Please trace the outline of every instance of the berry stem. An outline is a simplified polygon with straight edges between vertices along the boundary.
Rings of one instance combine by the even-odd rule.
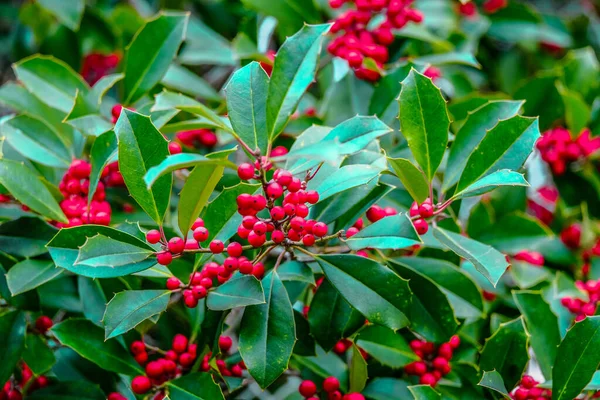
[[[274,266],[273,269],[277,269],[277,268],[281,263],[284,257],[288,250],[287,251],[287,247],[286,249],[284,249],[278,257]]]
[[[271,251],[277,247],[277,245],[272,245],[264,250],[264,251],[257,256],[253,262],[254,266],[255,265],[267,256]]]

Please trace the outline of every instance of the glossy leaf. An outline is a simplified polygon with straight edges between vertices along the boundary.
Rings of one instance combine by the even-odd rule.
[[[373,223],[346,240],[347,245],[354,250],[358,250],[366,248],[389,249],[398,249],[405,248],[422,243],[421,239],[416,232],[412,223],[407,214],[396,214],[398,215],[389,216]]]
[[[562,98],[565,109],[565,118],[567,127],[569,128],[573,135],[577,135],[587,126],[591,116],[591,110],[584,99],[581,94],[570,90],[563,85],[557,83],[557,89]]]
[[[488,388],[497,392],[501,394],[505,398],[510,398],[509,394],[506,388],[502,376],[495,370],[490,371],[484,371],[481,379],[478,385]]]
[[[81,300],[84,316],[95,324],[101,327],[101,322],[105,311],[105,307],[107,300],[99,280],[96,280],[82,276],[78,276],[78,292]]]
[[[175,63],[172,63],[163,77],[160,83],[166,87],[199,98],[215,101],[219,101],[222,99],[219,95],[207,81],[193,72]]]
[[[412,362],[420,360],[414,353],[402,336],[382,326],[370,325],[360,331],[357,340],[357,345],[368,353],[372,357],[382,364],[396,369],[401,368]]]
[[[14,369],[21,357],[25,344],[26,322],[24,313],[15,310],[0,315],[0,335],[4,339],[0,341],[0,357],[2,361],[0,364],[0,381],[5,382],[9,379],[12,374]]]
[[[26,205],[33,210],[50,219],[66,223],[69,222],[51,193],[42,181],[40,176],[35,173],[28,167],[22,163],[6,159],[0,159],[0,184],[6,188],[11,195],[21,203]]]
[[[246,275],[236,274],[230,280],[210,291],[207,297],[206,305],[209,309],[219,311],[227,310],[238,307],[261,304],[265,304],[265,297],[261,283],[252,275]]]
[[[231,166],[232,164],[225,158],[209,158],[198,154],[190,153],[178,153],[180,154],[170,155],[157,165],[149,169],[144,177],[144,180],[148,188],[152,187],[160,178],[174,171],[185,168],[195,167],[201,165],[208,165]]]
[[[435,389],[428,385],[417,385],[413,386],[407,386],[410,392],[413,396],[415,400],[434,400],[441,399],[441,395]]]
[[[508,267],[509,265],[504,255],[491,247],[453,232],[448,231],[440,228],[434,228],[433,235],[437,239],[451,250],[460,256],[470,261],[481,274],[495,286]]]
[[[419,57],[412,61],[416,63],[436,65],[447,65],[452,64],[465,65],[470,66],[476,68],[481,68],[481,66],[473,54],[465,52],[450,52],[446,53],[432,54],[428,55]]]
[[[517,172],[508,170],[499,170],[478,180],[460,192],[452,196],[456,199],[477,196],[491,191],[501,186],[529,186],[529,183],[525,179],[523,175]]]
[[[343,155],[352,154],[364,149],[374,140],[390,132],[390,128],[376,117],[356,116],[339,124],[326,135],[319,144],[324,145],[324,142],[335,141],[339,146],[338,151]]]
[[[408,388],[409,384],[408,382],[400,379],[387,377],[376,377],[368,383],[362,394],[366,396],[367,398],[375,400],[402,400],[411,398],[412,395]]]
[[[163,12],[140,29],[129,46],[125,55],[124,104],[131,104],[135,102],[158,83],[166,73],[184,37],[189,14],[173,12]]]
[[[567,333],[565,337],[559,346],[556,355],[556,359],[552,373],[552,400],[562,400],[571,399],[579,395],[586,385],[590,382],[600,363],[600,360],[597,353],[592,350],[600,347],[600,316],[589,316],[582,321],[575,324]]]
[[[324,379],[330,376],[336,377],[340,382],[340,390],[344,391],[348,389],[348,365],[332,352],[327,353],[317,345],[316,351],[317,355],[313,357],[302,357],[295,355],[292,358],[294,365],[307,369],[311,372]]]
[[[95,193],[103,171],[106,166],[116,158],[118,151],[117,139],[115,134],[112,130],[104,133],[95,139],[90,152],[90,158],[92,169],[90,175],[88,194],[88,204],[90,204]]]
[[[465,168],[469,157],[485,137],[488,131],[495,127],[499,121],[510,118],[516,115],[523,104],[523,101],[492,100],[485,103],[473,111],[468,113],[466,121],[457,134],[450,150],[442,189],[446,191],[456,184]]]
[[[73,399],[84,400],[105,400],[105,395],[98,385],[93,384],[85,380],[75,380],[70,382],[58,382],[49,386],[32,392],[28,397],[29,399],[38,400],[69,400]]]
[[[398,98],[400,106],[400,121],[401,131],[407,142],[416,160],[423,170],[428,179],[431,180],[440,164],[448,142],[448,133],[450,122],[445,101],[439,89],[433,84],[431,80],[413,69],[402,83],[402,89]]]
[[[152,189],[148,189],[144,177],[151,168],[161,163],[169,154],[167,142],[151,122],[150,118],[124,108],[115,126],[115,132],[117,136],[119,165],[122,176],[131,195],[144,210],[157,224],[161,224],[169,204],[172,181],[172,177],[168,175],[162,177],[155,182]]]
[[[78,31],[85,7],[85,0],[74,0],[66,2],[59,0],[38,0],[37,4],[38,4],[51,13],[55,15],[62,24],[74,31]]]
[[[312,269],[307,265],[305,263],[294,260],[290,260],[280,265],[277,269],[279,275],[282,281],[296,281],[305,282],[314,285],[315,283],[314,275]]]
[[[378,84],[375,88],[369,104],[368,111],[369,114],[375,114],[383,121],[388,124],[396,122],[399,111],[398,96],[401,90],[401,83],[408,75],[414,66],[421,72],[419,66],[415,66],[411,63],[407,63],[389,72],[379,80]]]
[[[269,89],[269,78],[258,62],[252,62],[234,73],[231,78],[225,89],[227,96],[227,108],[232,127],[239,138],[249,146],[251,150],[259,149],[263,155],[266,151],[269,139],[269,134],[267,126],[267,114],[266,110],[268,87]]]
[[[84,245],[80,247],[78,256],[75,261],[75,265],[83,265],[91,267],[111,266],[115,267],[142,262],[155,252],[146,246],[142,247],[129,243],[116,240],[109,237],[99,234],[92,237],[88,237]]]
[[[267,127],[271,140],[282,131],[291,115],[295,110],[300,99],[314,79],[318,64],[319,56],[323,39],[329,28],[330,24],[306,25],[297,33],[287,39],[279,49],[274,65],[269,86],[267,101]]]
[[[239,341],[239,351],[251,375],[256,381],[260,387],[265,388],[275,381],[287,368],[296,341],[293,311],[287,292],[275,270],[263,279],[266,304],[247,306],[242,319]]]
[[[130,354],[117,340],[104,340],[103,329],[95,325],[90,320],[72,318],[64,321],[54,326],[51,331],[58,340],[64,345],[69,347],[86,359],[94,363],[103,369],[117,373],[131,376],[140,374],[142,371]]]
[[[42,260],[26,259],[14,265],[9,271],[7,275],[7,283],[12,295],[14,296],[36,288],[41,285],[52,280],[61,274],[63,270],[56,267],[52,261]]]
[[[531,152],[534,144],[540,135],[538,119],[518,116],[500,121],[495,127],[489,130],[469,158],[457,186],[458,193],[482,177],[503,169],[516,170],[521,167]]]
[[[93,278],[103,278],[123,276],[136,272],[142,271],[151,267],[155,264],[155,260],[149,259],[137,263],[116,267],[109,265],[92,267],[84,265],[76,265],[76,261],[79,254],[79,248],[85,244],[87,238],[98,235],[102,235],[110,238],[116,241],[122,242],[139,247],[144,247],[151,251],[153,249],[149,245],[138,238],[127,233],[108,227],[96,225],[83,225],[77,227],[61,229],[57,234],[47,245],[49,252],[55,263],[59,267],[64,268],[76,274]]]
[[[41,375],[49,371],[56,361],[53,351],[49,347],[47,343],[42,339],[40,335],[31,334],[26,336],[25,343],[25,348],[22,356],[23,360],[29,367],[35,375]]]
[[[363,390],[366,384],[368,377],[367,364],[361,353],[356,345],[352,345],[352,357],[350,362],[349,373],[349,391],[359,393]]]
[[[293,0],[288,2],[274,3],[268,0],[244,0],[243,3],[249,7],[263,14],[275,17],[279,23],[278,30],[283,34],[288,36],[293,34],[298,30],[306,23],[315,23],[321,21],[318,10],[315,3],[311,2],[302,2],[297,0]]]
[[[322,201],[336,194],[357,186],[363,185],[378,177],[381,172],[381,169],[372,166],[362,165],[348,165],[341,168],[330,175],[315,189],[319,192],[320,197],[319,201]]]
[[[171,291],[167,290],[128,290],[116,294],[107,305],[105,314],[103,320],[105,327],[105,335],[106,339],[118,336],[134,328],[142,322],[166,310],[170,297]]]
[[[5,222],[0,225],[0,246],[5,252],[18,257],[35,257],[47,253],[46,244],[57,232],[56,228],[46,222],[41,218],[37,217],[25,216]]]
[[[347,337],[364,325],[364,318],[359,312],[352,308],[339,292],[335,289],[329,281],[324,280],[317,290],[311,302],[308,314],[308,319],[311,333],[323,349],[327,351],[331,350],[336,343],[341,339]]]
[[[401,158],[393,158],[387,157],[387,160],[392,167],[397,177],[399,178],[403,185],[417,203],[422,204],[429,196],[429,185],[426,178],[421,170],[413,164],[410,160]]]
[[[213,400],[224,399],[223,393],[211,374],[199,372],[188,374],[174,380],[168,381],[167,385],[169,388],[169,396],[171,400]]]
[[[342,295],[350,305],[358,310],[372,323],[383,325],[391,329],[396,330],[408,325],[409,321],[407,315],[410,309],[411,293],[407,282],[387,267],[367,258],[353,255],[314,255],[323,270],[327,278]]]

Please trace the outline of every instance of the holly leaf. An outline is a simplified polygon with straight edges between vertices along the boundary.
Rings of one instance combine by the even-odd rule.
[[[460,192],[453,195],[453,199],[457,199],[469,197],[478,196],[491,191],[501,186],[522,186],[527,187],[531,185],[525,180],[524,175],[517,172],[508,170],[499,170],[478,180]]]
[[[208,293],[206,304],[209,309],[219,311],[227,310],[238,307],[261,304],[265,304],[265,297],[262,285],[258,279],[251,275],[236,274],[229,280]]]
[[[85,0],[74,0],[66,2],[59,0],[38,0],[37,4],[38,4],[46,10],[55,15],[59,21],[73,31],[78,31],[79,29],[85,6]]]
[[[96,280],[82,276],[78,276],[78,289],[79,297],[81,300],[84,316],[95,324],[101,327],[101,322],[105,311],[105,307],[107,300],[99,280]]]
[[[83,265],[91,267],[111,266],[117,267],[141,262],[154,254],[154,250],[148,249],[147,245],[144,247],[129,243],[116,240],[106,236],[99,234],[98,235],[88,238],[82,247],[80,247],[79,253],[74,265]]]
[[[118,151],[117,137],[112,130],[104,133],[95,139],[90,152],[90,160],[92,169],[90,175],[88,193],[88,204],[91,204],[91,202],[95,193],[103,171],[108,164],[116,159]]]
[[[402,336],[389,329],[382,326],[370,325],[360,331],[355,343],[371,356],[382,364],[395,369],[401,368],[412,362],[420,360],[414,353]]]
[[[199,372],[196,372],[185,375],[173,380],[168,381],[166,385],[169,387],[169,396],[171,400],[213,400],[224,399],[224,397],[220,387],[214,380],[212,374]]]
[[[352,346],[352,357],[350,362],[349,375],[349,391],[352,392],[359,393],[365,388],[368,377],[367,364],[357,346],[354,343]]]
[[[187,168],[203,165],[226,166],[235,169],[233,164],[225,158],[211,158],[192,153],[178,153],[180,154],[170,155],[157,165],[149,169],[145,175],[144,180],[149,189],[165,175],[177,170]]]
[[[335,141],[338,147],[339,154],[344,155],[353,154],[365,148],[377,138],[383,136],[393,130],[376,117],[362,116],[356,116],[339,124],[334,128],[330,130],[328,134],[319,142],[319,145],[325,145],[324,142]]]
[[[26,323],[24,312],[16,311],[10,311],[0,315],[0,335],[4,339],[0,341],[0,358],[2,361],[0,364],[0,381],[4,382],[8,381],[21,357],[25,345]]]
[[[381,169],[375,166],[355,164],[357,165],[347,165],[342,167],[334,172],[326,178],[321,183],[316,189],[319,193],[320,197],[319,202],[323,201],[328,198],[336,194],[349,189],[366,184],[380,175]]]
[[[352,250],[358,250],[366,248],[387,249],[400,249],[410,247],[414,245],[421,244],[422,242],[407,214],[404,213],[386,217],[368,226],[345,241]]]
[[[440,393],[428,385],[415,385],[413,386],[408,386],[408,389],[413,396],[415,400],[436,400],[441,399]]]
[[[47,343],[43,340],[41,335],[31,334],[26,336],[25,343],[25,348],[22,356],[23,360],[29,367],[35,375],[39,376],[49,371],[55,363],[56,359],[53,352],[49,347]]]
[[[57,268],[52,261],[44,260],[26,259],[11,267],[7,275],[7,283],[12,295],[14,296],[36,288],[41,285],[54,279],[60,275],[64,270]]]
[[[394,158],[386,157],[396,175],[400,180],[413,199],[420,204],[427,198],[429,197],[429,185],[425,176],[421,170],[413,164],[410,160],[401,158]]]
[[[510,398],[509,394],[506,388],[502,376],[495,370],[490,371],[484,371],[481,379],[478,384],[479,385],[495,391],[502,395],[505,398]]]
[[[54,383],[49,386],[32,392],[27,398],[35,400],[67,400],[75,398],[79,400],[104,400],[106,396],[97,384],[96,385],[84,380],[75,380],[70,382],[58,383]]]

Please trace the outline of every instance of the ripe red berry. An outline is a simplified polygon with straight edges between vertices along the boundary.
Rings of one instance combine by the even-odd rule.
[[[199,285],[193,287],[192,290],[193,297],[197,300],[199,300],[207,296],[207,289],[203,286]]]
[[[358,228],[352,227],[346,230],[346,238],[350,238],[359,232]]]
[[[308,398],[316,394],[317,390],[316,384],[312,381],[308,380],[304,380],[300,385],[298,390],[300,394],[306,398]]]
[[[235,364],[230,369],[233,376],[240,377],[243,375],[243,371],[239,364]]]
[[[275,206],[271,209],[270,213],[271,217],[274,221],[279,221],[285,218],[286,213],[285,212],[284,208],[280,206]]]
[[[181,282],[178,278],[174,277],[171,277],[167,280],[166,285],[167,289],[172,290],[176,290],[180,288]]]
[[[204,227],[204,222],[202,218],[197,218],[193,224],[191,228],[193,230],[197,229],[199,227]]]
[[[224,249],[224,245],[222,241],[218,240],[212,240],[209,245],[210,251],[214,254],[218,254],[222,253]]]
[[[252,273],[256,278],[260,280],[264,275],[265,269],[264,265],[260,262],[258,262],[258,263],[254,265]]]
[[[194,297],[194,296],[190,294],[191,295],[184,295],[184,303],[186,307],[191,308],[195,308],[198,304],[198,299]]]
[[[240,263],[239,264],[239,272],[243,274],[251,274],[253,270],[253,263],[247,260]]]
[[[255,232],[256,231],[251,231],[249,235],[248,236],[248,242],[254,247],[258,247],[262,246],[265,242],[266,241],[266,237],[264,234],[260,235]]]
[[[423,218],[428,218],[432,216],[433,216],[434,210],[433,205],[427,202],[425,202],[419,206],[419,215]]]
[[[142,352],[137,354],[135,354],[134,358],[138,364],[143,365],[148,361],[148,355],[146,351]]]
[[[113,106],[111,110],[111,113],[114,118],[119,118],[120,115],[123,108],[124,107],[120,104],[117,104]]]
[[[413,224],[415,228],[415,229],[419,235],[423,235],[427,233],[428,229],[428,223],[423,219],[418,219],[414,221],[413,220]]]
[[[171,141],[170,143],[169,141],[168,147],[169,153],[172,155],[178,154],[182,152],[182,148],[180,144],[176,142]]]
[[[278,171],[276,180],[280,185],[285,187],[290,184],[293,178],[293,175],[288,171],[284,170],[280,170]]]
[[[318,203],[319,199],[319,195],[317,191],[312,190],[306,192],[306,198],[307,202],[311,204],[315,204]]]
[[[159,231],[157,230],[149,230],[146,234],[146,238],[149,243],[154,244],[158,243],[160,241],[161,237],[161,235]]]
[[[286,215],[290,216],[294,215],[296,211],[296,207],[295,205],[291,203],[288,203],[284,205],[284,210],[286,214]]]
[[[369,208],[366,214],[367,218],[370,222],[375,222],[385,217],[386,215],[384,210],[380,207],[376,205],[373,205],[373,206]]]
[[[180,355],[179,359],[179,363],[184,367],[188,367],[192,365],[193,364],[195,360],[195,356],[189,353],[184,353]]]
[[[228,257],[224,260],[223,264],[223,267],[231,273],[233,273],[238,267],[238,259],[235,257]]]
[[[523,386],[525,388],[530,389],[537,385],[538,383],[534,378],[529,375],[524,375],[521,380],[521,386]]]
[[[131,344],[130,349],[131,351],[134,355],[139,354],[146,351],[144,342],[140,341],[135,341]]]
[[[314,235],[310,234],[309,234],[302,236],[302,241],[305,246],[310,246],[314,245],[315,241],[315,239]]]
[[[127,398],[119,393],[117,392],[113,392],[108,395],[107,400],[127,400]],[[1,395],[0,397],[1,399]]]
[[[290,228],[298,232],[302,231],[302,230],[304,227],[305,221],[303,218],[299,217],[295,217],[290,220]]]
[[[330,376],[323,381],[323,389],[324,391],[329,393],[334,392],[338,390],[340,386],[339,380],[335,377],[334,376]]]
[[[43,315],[38,318],[37,319],[35,323],[37,329],[40,333],[44,333],[48,331],[53,325],[53,323],[52,319],[47,316]]]
[[[453,353],[453,349],[450,343],[444,343],[439,346],[438,351],[438,355],[441,357],[445,358],[446,360],[450,360],[452,357]]]
[[[200,243],[205,241],[209,238],[209,234],[208,230],[204,227],[197,227],[193,232],[193,236],[196,241]]]
[[[267,196],[272,199],[276,199],[282,196],[283,194],[283,189],[281,185],[276,182],[272,182],[268,184],[266,191]]]
[[[437,380],[435,376],[431,373],[426,373],[422,375],[419,381],[420,384],[434,386],[437,382]]]
[[[243,180],[248,180],[253,178],[254,174],[254,166],[248,163],[243,163],[241,164],[240,164],[237,171],[238,173],[239,178]]]
[[[232,346],[232,339],[228,336],[220,336],[219,339],[218,344],[221,351],[225,353],[229,351]]]
[[[171,263],[173,258],[171,253],[167,251],[163,251],[165,252],[161,252],[156,255],[157,259],[157,263],[161,265],[168,265]]]
[[[267,205],[267,201],[265,197],[261,195],[255,195],[253,196],[252,197],[252,208],[257,211],[259,211],[263,210],[266,206]]]
[[[230,242],[230,243],[227,247],[227,252],[229,256],[234,257],[239,257],[241,256],[243,251],[242,246],[240,243],[236,242]]]
[[[284,241],[285,239],[285,235],[282,231],[278,230],[272,231],[271,238],[274,242],[278,244]]]
[[[291,182],[287,185],[289,192],[290,192],[294,193],[298,191],[302,188],[302,184],[299,178],[294,177]]]
[[[178,237],[174,237],[169,240],[168,244],[168,248],[171,253],[173,253],[177,254],[182,252],[185,248],[185,242],[182,238]]]
[[[327,235],[328,229],[326,224],[322,222],[318,222],[313,225],[312,230],[313,234],[319,237],[322,237]]]
[[[188,341],[187,337],[181,334],[177,334],[173,339],[172,346],[172,350],[173,350],[178,353],[182,353],[186,350],[188,345]]]
[[[453,335],[448,342],[453,349],[454,349],[458,348],[460,344],[460,340],[459,336],[455,335]]]
[[[164,372],[163,364],[159,361],[150,361],[146,366],[145,371],[147,376],[151,378],[157,378],[161,376]]]
[[[260,221],[258,221],[253,225],[252,230],[258,235],[262,235],[266,234],[267,230],[267,226],[264,222]]]
[[[151,388],[152,386],[151,382],[149,378],[145,376],[137,376],[132,380],[131,385],[132,389],[134,393],[139,394],[144,394],[148,392]]]

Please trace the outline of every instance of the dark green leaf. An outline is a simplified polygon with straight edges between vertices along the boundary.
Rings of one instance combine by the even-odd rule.
[[[421,204],[429,195],[429,186],[426,178],[421,170],[419,169],[409,160],[401,158],[394,158],[386,157],[396,175],[399,178],[403,185],[417,203]]]
[[[251,375],[261,388],[265,388],[275,381],[287,368],[296,341],[293,311],[287,292],[276,272],[273,271],[263,279],[266,304],[247,306],[242,320],[239,341],[239,351]]]
[[[146,259],[155,252],[149,249],[145,246],[143,247],[128,243],[115,240],[109,237],[99,234],[92,237],[88,237],[84,245],[80,247],[79,253],[74,265],[82,265],[92,267],[111,266],[115,267],[137,263]]]
[[[570,50],[565,57],[564,72],[564,80],[566,85],[569,89],[586,97],[589,93],[594,91],[598,86],[598,76],[600,72],[600,65],[595,53],[591,47],[587,47]]]
[[[128,48],[125,56],[124,103],[131,104],[135,102],[156,85],[166,73],[184,37],[189,14],[172,12],[162,12],[155,18],[144,25],[137,34]]]
[[[227,108],[232,127],[238,137],[253,150],[258,149],[264,154],[266,151],[269,139],[269,133],[267,129],[267,118],[266,109],[269,78],[257,62],[252,62],[234,73],[231,78],[225,89],[227,96]]]
[[[361,353],[356,345],[352,345],[352,357],[350,362],[349,371],[349,392],[353,392],[360,393],[364,388],[366,384],[368,377],[367,364]]]
[[[20,359],[25,345],[26,323],[24,314],[19,311],[10,311],[0,316],[0,336],[3,338],[0,341],[0,358],[3,362],[0,362],[0,382],[6,382],[10,378],[16,365]]]
[[[294,348],[293,353],[297,355],[304,356],[316,356],[316,346],[314,337],[311,335],[309,323],[302,313],[294,310],[294,316],[296,337],[297,339]]]
[[[336,194],[354,187],[363,185],[378,177],[381,172],[381,169],[377,167],[364,165],[347,165],[330,174],[315,190],[319,191],[320,198],[320,202]]]
[[[542,246],[544,241],[551,239],[553,234],[551,230],[536,218],[519,212],[506,215],[499,219],[483,234],[478,239],[502,251],[511,252],[517,252],[524,249],[531,250],[535,250],[538,246]],[[550,245],[556,250],[561,249],[555,244]],[[538,249],[543,251],[543,246]]]
[[[333,352],[327,353],[317,345],[317,356],[313,357],[302,357],[294,355],[292,359],[294,364],[301,368],[305,368],[311,371],[311,372],[324,379],[330,376],[336,377],[340,382],[340,390],[346,391],[348,387],[348,365],[343,361]]]
[[[450,122],[445,101],[440,91],[428,78],[413,69],[402,83],[402,89],[399,95],[401,132],[406,139],[411,150],[416,160],[430,181],[433,177],[442,160],[448,141],[448,133]]]
[[[106,339],[118,336],[129,331],[145,320],[166,310],[170,297],[171,291],[167,290],[128,290],[116,294],[107,305],[105,314],[103,320],[105,327],[105,333]]]
[[[39,390],[34,391],[26,397],[29,399],[38,400],[105,400],[105,395],[99,387],[83,380],[74,380],[69,382],[60,382]]]
[[[213,290],[209,291],[206,304],[209,309],[219,311],[227,310],[238,307],[261,304],[265,304],[265,297],[261,283],[253,275],[248,275],[236,274],[229,280]]]
[[[505,398],[510,398],[509,394],[506,388],[503,380],[501,375],[495,370],[491,371],[484,371],[481,379],[478,385],[482,386],[495,391],[501,394]]]
[[[78,291],[82,304],[84,316],[95,324],[101,327],[101,323],[105,310],[105,306],[107,302],[106,296],[104,294],[99,280],[96,280],[82,276],[78,276]]]
[[[90,158],[92,169],[90,175],[88,194],[88,202],[90,204],[95,193],[104,168],[117,156],[118,148],[116,134],[112,131],[108,131],[101,135],[95,139],[90,152]]]
[[[456,199],[477,196],[491,191],[501,186],[529,186],[529,183],[525,179],[523,175],[517,172],[508,170],[499,170],[478,180],[460,192],[452,196]]]
[[[381,377],[377,377],[369,382],[365,389],[362,392],[363,395],[372,400],[399,400],[410,399],[412,395],[408,388],[408,384],[406,381],[395,378]]]
[[[384,365],[394,368],[400,368],[412,362],[420,360],[411,349],[402,336],[382,326],[370,325],[360,331],[357,340],[357,345],[368,353],[372,357]]]
[[[398,116],[399,111],[398,96],[401,90],[401,83],[407,76],[415,65],[408,63],[398,67],[394,70],[388,72],[378,83],[371,97],[368,110],[369,114],[375,114],[387,124],[391,124],[395,122]],[[422,68],[417,66],[417,69]]]
[[[79,26],[82,18],[85,6],[85,0],[73,0],[65,2],[60,0],[38,0],[37,4],[56,16],[61,23],[74,31],[79,30]]]
[[[35,257],[47,253],[46,244],[56,233],[57,229],[40,218],[36,217],[25,216],[9,221],[5,222],[0,225],[0,248],[10,254],[20,257]]]
[[[565,117],[567,128],[575,135],[579,134],[589,123],[591,116],[591,110],[584,99],[581,94],[570,90],[563,85],[557,82],[557,89],[562,98],[565,109]]]
[[[423,64],[440,65],[457,64],[461,65],[465,65],[477,68],[481,68],[481,67],[474,55],[470,53],[464,52],[447,52],[449,53],[433,54],[419,57],[412,60],[413,62]]]
[[[69,113],[65,118],[64,122],[70,125],[74,128],[89,136],[99,136],[113,128],[113,124],[100,114],[99,104],[94,101],[91,93],[86,94],[78,91],[73,106]]]
[[[413,386],[408,386],[409,390],[414,397],[415,400],[434,400],[441,399],[441,395],[435,389],[428,385],[417,385]]]
[[[172,63],[165,74],[160,83],[166,87],[195,97],[215,101],[221,101],[221,98],[212,86],[206,80],[178,64]]]
[[[0,184],[6,188],[10,194],[21,203],[27,206],[33,210],[50,219],[62,222],[67,223],[68,221],[52,194],[45,185],[40,176],[35,173],[28,167],[22,163],[6,159],[0,159]]]
[[[284,2],[280,2],[274,3],[268,0],[244,0],[243,3],[248,7],[256,10],[263,14],[275,17],[279,23],[278,30],[283,35],[291,35],[301,29],[305,23],[319,23],[321,19],[315,2],[311,1],[292,0]]]
[[[203,165],[225,166],[232,167],[232,163],[225,158],[211,158],[192,153],[181,153],[169,156],[157,165],[149,169],[144,178],[148,188],[152,187],[161,177],[174,171],[185,168],[195,167]]]
[[[160,225],[168,207],[170,198],[172,182],[172,176],[168,175],[157,179],[152,188],[148,189],[144,177],[151,168],[161,163],[169,154],[167,142],[159,131],[154,126],[149,117],[124,108],[115,126],[115,131],[118,141],[119,167],[126,185],[131,195],[136,201],[156,223]]]
[[[331,130],[319,143],[321,145],[328,141],[335,141],[339,145],[338,152],[343,155],[352,154],[364,149],[377,138],[391,131],[390,128],[376,117],[360,116],[356,116],[341,123]]]
[[[191,373],[174,380],[169,381],[167,384],[169,388],[169,396],[171,400],[213,400],[224,399],[221,389],[217,383],[215,383],[213,376],[209,373],[195,372],[197,373]]]
[[[367,258],[353,255],[319,255],[314,257],[319,263],[327,278],[349,303],[353,307],[359,311],[372,323],[384,325],[394,330],[407,326],[409,322],[406,315],[410,309],[411,293],[407,282],[387,267]]]
[[[63,270],[56,267],[52,261],[42,260],[26,259],[14,265],[9,271],[7,275],[7,280],[8,286],[13,296],[20,294],[33,289],[43,284],[52,280],[61,274]]]
[[[433,234],[436,239],[460,256],[472,262],[476,269],[495,286],[510,264],[506,260],[505,256],[493,248],[459,234],[439,228],[434,228]]]
[[[53,351],[49,348],[47,343],[42,338],[42,336],[34,334],[30,334],[26,336],[25,345],[25,349],[22,356],[23,360],[31,369],[36,376],[41,375],[49,371],[56,361]]]
[[[314,275],[312,269],[307,265],[305,263],[294,260],[291,260],[280,265],[277,269],[280,277],[282,281],[299,281],[308,283],[314,285],[315,283]]]
[[[410,247],[414,245],[421,244],[422,242],[407,214],[396,214],[398,215],[389,216],[378,221],[368,226],[350,238],[346,240],[347,245],[353,250],[357,250],[366,248],[389,249],[398,249]]]

